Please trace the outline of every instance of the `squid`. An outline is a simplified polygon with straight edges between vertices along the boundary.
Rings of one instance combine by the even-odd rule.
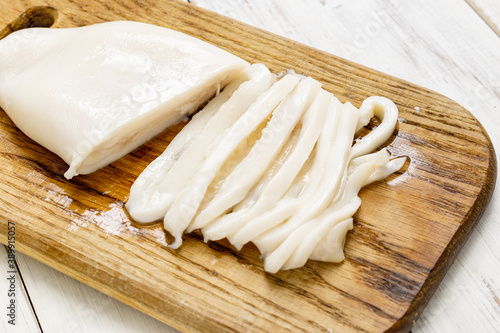
[[[117,160],[170,126],[193,116],[162,153],[137,178],[131,188],[126,208],[133,219],[140,223],[163,221],[164,229],[174,237],[171,249],[181,247],[183,234],[200,230],[206,242],[226,238],[239,251],[246,243],[254,243],[262,254],[264,270],[270,273],[302,267],[309,260],[339,262],[345,259],[344,248],[347,233],[353,228],[353,217],[362,203],[359,193],[362,187],[385,178],[401,169],[406,161],[405,157],[392,158],[386,148],[380,149],[394,133],[398,119],[398,109],[392,101],[378,96],[368,97],[358,109],[348,102],[344,103],[325,90],[318,80],[290,71],[281,76],[272,73],[264,64],[251,64],[217,47],[179,32],[143,23],[119,21],[67,29],[49,29],[37,28],[18,31],[0,41],[0,106],[26,135],[62,158],[70,166],[64,175],[68,180],[77,175],[91,173]],[[356,139],[357,134],[375,116],[382,123],[364,137]]]
[[[325,115],[325,120],[321,127],[317,129],[320,133],[312,160],[304,168],[301,175],[299,175],[283,197],[279,200],[275,206],[254,217],[230,238],[234,245],[240,249],[245,244],[252,241],[258,246],[258,236],[264,236],[267,231],[279,226],[290,218],[299,207],[304,200],[314,194],[321,185],[328,170],[328,163],[330,159],[335,157],[330,155],[331,148],[334,143],[335,135],[339,127],[340,120],[342,115],[343,106],[337,98],[331,96],[330,100],[323,112]],[[265,251],[264,247],[259,250]]]
[[[353,216],[362,203],[358,193],[363,186],[385,178],[402,168],[406,158],[392,158],[385,148],[377,151],[393,134],[398,118],[398,110],[394,103],[386,98],[375,96],[367,98],[359,109],[348,103],[342,103],[332,94],[324,90],[318,81],[290,71],[277,81],[265,80],[268,84],[262,85],[264,67],[253,64],[247,70],[247,78],[231,83],[198,114],[179,134],[165,152],[140,175],[132,187],[130,199],[127,206],[132,217],[142,221],[151,221],[163,217],[164,228],[173,235],[175,240],[170,247],[175,249],[182,245],[182,234],[200,230],[206,242],[226,238],[239,251],[246,243],[254,243],[262,254],[265,270],[270,273],[301,267],[309,260],[339,262],[345,259],[343,250],[347,232],[353,228]],[[356,139],[357,134],[375,116],[382,121],[376,128],[363,137]],[[205,126],[200,120],[205,119]]]
[[[263,175],[269,165],[276,157],[289,137],[293,129],[316,96],[321,86],[319,82],[310,78],[306,78],[295,89],[274,111],[272,117],[262,132],[262,137],[257,141],[248,154],[226,178],[212,200],[199,213],[187,229],[187,232],[204,227],[243,199],[254,185]]]
[[[319,130],[325,118],[324,108],[330,103],[332,95],[322,89],[317,95],[314,101],[302,118],[302,123],[298,134],[291,136],[288,143],[283,149],[282,155],[278,157],[276,162],[266,172],[251,192],[233,208],[232,212],[224,215],[201,229],[206,240],[218,240],[227,237],[234,246],[240,249],[247,242],[236,239],[235,234],[245,235],[249,234],[243,230],[250,220],[270,209],[282,198],[312,153],[320,134]]]
[[[295,87],[299,81],[298,77],[291,75],[286,75],[265,92],[261,94],[243,115],[228,129],[218,137],[211,151],[185,186],[182,191],[178,193],[171,206],[164,218],[164,228],[174,236],[175,240],[171,247],[178,248],[182,243],[182,235],[195,216],[206,194],[214,191],[208,191],[209,187],[214,181],[215,177],[225,178],[224,171],[231,169],[232,160],[242,159],[249,151],[248,140],[252,141],[252,135],[257,128],[266,122],[272,112]]]
[[[33,28],[17,31],[0,41],[0,106],[8,115],[19,129],[32,139],[62,158],[70,166],[63,176],[69,179],[79,174],[91,173],[115,161],[155,136],[169,126],[184,120],[236,78],[249,66],[247,62],[213,45],[176,31],[144,23],[125,21],[117,21],[76,28],[57,29]]]

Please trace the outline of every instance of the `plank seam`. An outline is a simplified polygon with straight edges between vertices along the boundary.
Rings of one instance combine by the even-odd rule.
[[[474,0],[465,0],[466,2],[473,10],[488,26],[499,38],[500,36],[500,28],[496,26],[490,18],[486,15],[482,9],[481,9],[476,5]]]
[[[19,278],[21,283],[21,287],[25,294],[31,310],[35,318],[38,327],[40,332],[43,333],[43,330],[35,309],[30,296],[22,275],[21,271],[16,258],[15,257],[14,261]],[[6,250],[8,250],[7,247]]]

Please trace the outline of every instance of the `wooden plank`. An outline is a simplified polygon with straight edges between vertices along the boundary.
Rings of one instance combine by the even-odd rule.
[[[0,303],[2,306],[2,314],[0,317],[0,329],[2,332],[23,333],[35,333],[40,332],[36,318],[33,313],[28,297],[23,285],[21,276],[16,268],[11,267],[12,262],[7,262],[13,257],[9,257],[5,247],[0,245],[0,261],[3,269],[0,272]],[[12,312],[7,308],[12,307]],[[14,256],[17,254],[14,251]]]
[[[164,239],[156,228],[140,230],[130,224],[122,213],[121,203],[135,174],[127,174],[125,170],[133,165],[144,167],[170,138],[173,132],[167,132],[152,143],[102,171],[69,184],[59,177],[64,166],[38,146],[24,139],[20,146],[8,145],[9,150],[3,156],[10,160],[4,171],[15,181],[6,193],[7,201],[19,196],[27,187],[35,196],[23,199],[44,207],[34,212],[26,212],[14,206],[4,215],[22,224],[25,251],[31,255],[152,315],[184,328],[188,322],[193,328],[216,329],[242,328],[250,323],[268,330],[270,323],[286,328],[353,328],[363,330],[406,329],[423,306],[478,218],[469,212],[481,213],[484,208],[494,172],[491,146],[475,119],[463,109],[440,95],[308,48],[286,41],[232,22],[233,33],[254,41],[248,49],[232,43],[241,38],[218,35],[220,18],[175,4],[168,10],[171,20],[168,24],[219,44],[251,60],[264,62],[274,69],[295,68],[320,78],[326,87],[344,99],[358,103],[369,94],[383,93],[394,99],[401,108],[404,122],[400,124],[398,136],[391,144],[392,152],[406,154],[413,158],[406,174],[393,180],[392,186],[373,186],[363,192],[364,207],[377,206],[376,196],[383,196],[381,215],[373,219],[366,209],[357,213],[358,227],[348,242],[347,251],[351,258],[332,271],[330,265],[311,263],[303,270],[270,276],[263,274],[256,252],[250,248],[238,254],[219,244],[203,245],[197,237],[189,237],[183,249],[176,253],[164,248]],[[446,215],[445,229],[435,234],[423,228],[433,221],[425,216],[407,215],[412,207],[402,204],[398,213],[389,204],[391,197],[410,193],[415,201],[425,203],[420,209],[437,208],[435,220]],[[426,158],[443,149],[469,162],[480,156],[482,160],[475,165],[485,173],[477,172],[471,180],[465,179],[463,161],[448,161],[442,166],[425,164]],[[93,16],[83,12],[76,16],[80,6],[66,3],[59,24],[69,26],[92,23],[109,17],[101,12]],[[125,9],[116,4],[114,15],[127,19],[135,18],[161,24],[158,13],[146,13],[143,8]],[[384,220],[395,214],[404,215],[410,232],[395,239],[391,238],[393,230],[383,225]],[[439,144],[425,149],[409,139],[428,135],[438,119],[444,117],[449,121],[441,133],[430,135],[432,145],[436,139]],[[462,205],[458,212],[450,212],[450,207],[443,205],[450,196],[448,190],[461,190],[458,199]],[[422,242],[416,249],[402,249],[411,235],[423,236]],[[463,153],[463,143],[472,141],[484,149]],[[63,228],[51,219],[37,215],[46,212],[66,221]],[[14,134],[19,135],[4,115],[2,119],[9,132],[7,144]],[[136,269],[146,264],[153,275],[165,277],[162,282]],[[345,290],[351,291],[353,285],[360,288],[357,300],[346,296]],[[362,314],[363,321],[343,312],[344,307]],[[380,290],[387,283],[403,289],[401,295],[390,289]],[[123,183],[111,181],[110,176],[123,175]],[[449,143],[439,141],[448,137],[451,132],[457,137]],[[303,59],[306,53],[312,63],[298,63],[295,59]],[[377,237],[376,247],[369,246],[369,236]],[[90,187],[95,191],[89,199],[83,195]],[[402,257],[408,257],[404,267],[396,267]],[[428,186],[429,191],[414,191],[421,184]],[[426,101],[416,113],[414,102]],[[113,189],[112,196],[102,196],[107,187]],[[443,194],[438,202],[431,200],[434,193]],[[286,58],[280,56],[280,49],[289,51]],[[29,160],[23,155],[27,148],[31,149]],[[241,268],[235,281],[234,266]],[[473,200],[480,194],[487,196],[481,201]],[[21,222],[35,219],[40,225]],[[317,282],[303,286],[304,279]],[[259,311],[260,305],[265,300],[265,311]],[[248,52],[260,46],[262,52]],[[127,265],[137,271],[131,272],[124,269]],[[195,299],[210,303],[194,304]],[[376,299],[362,300],[370,294]],[[218,258],[217,267],[209,264]],[[398,280],[409,275],[413,280]],[[42,206],[47,198],[51,205]],[[160,294],[172,302],[159,298]],[[232,295],[224,294],[230,288]],[[403,89],[408,95],[400,96]],[[198,29],[203,20],[203,30]],[[234,322],[235,317],[244,321]],[[121,249],[120,257],[115,251]],[[273,45],[273,49],[263,47]]]
[[[496,33],[496,34],[500,36],[500,7],[498,1],[492,0],[466,0],[469,4],[481,17]]]
[[[20,269],[23,273],[23,279],[30,294],[33,305],[44,332],[92,332],[96,333],[117,332],[131,332],[172,333],[177,331],[154,319],[94,289],[90,288],[66,275],[47,267],[43,264],[27,256],[20,254],[17,259]],[[106,312],[106,316],[99,315]],[[59,316],[64,320],[57,320]]]

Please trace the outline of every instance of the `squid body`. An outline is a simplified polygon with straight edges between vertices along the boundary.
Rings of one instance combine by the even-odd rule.
[[[156,135],[167,127],[184,119],[196,110],[248,67],[247,62],[217,47],[176,31],[148,24],[126,21],[117,21],[76,28],[58,29],[34,28],[17,31],[0,41],[0,105],[18,127],[31,138],[58,155],[70,166],[64,177],[69,179],[76,175],[90,173],[118,159]]]

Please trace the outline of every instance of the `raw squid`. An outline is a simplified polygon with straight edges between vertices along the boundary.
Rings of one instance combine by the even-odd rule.
[[[373,153],[390,138],[396,126],[398,113],[396,106],[390,100],[380,97],[369,97],[359,109],[348,103],[343,104],[331,94],[321,89],[319,82],[307,77],[289,73],[271,87],[251,95],[242,88],[251,83],[252,79],[242,84],[216,112],[207,106],[212,114],[204,129],[200,129],[196,118],[192,130],[188,124],[180,134],[182,139],[183,131],[192,132],[193,142],[171,166],[157,168],[161,163],[162,156],[149,167],[132,188],[131,200],[127,205],[133,218],[135,212],[139,220],[152,220],[164,215],[164,226],[176,239],[170,246],[175,249],[181,245],[183,233],[201,229],[205,241],[226,239],[238,249],[253,241],[264,257],[264,269],[272,274],[279,270],[302,267],[308,260],[338,262],[344,259],[343,251],[346,234],[353,226],[353,216],[361,204],[358,194],[361,187],[384,178],[400,169],[405,162],[405,158],[392,159],[386,149]],[[374,117],[381,119],[381,124],[361,139],[356,139],[356,133]],[[241,102],[243,108],[228,122],[224,122],[228,107]],[[150,209],[159,201],[163,202],[163,210]],[[151,195],[150,188],[160,192],[170,192],[167,196],[160,194]]]
[[[390,161],[387,151],[383,149],[372,156],[353,170],[348,176],[345,188],[339,201],[331,203],[329,207],[315,217],[297,227],[290,229],[288,233],[284,232],[280,234],[280,241],[275,240],[278,247],[265,256],[265,270],[271,272],[276,272],[280,269],[289,269],[303,266],[308,259],[322,260],[333,262],[338,262],[344,259],[342,248],[346,232],[352,228],[352,217],[361,204],[361,200],[358,196],[359,189],[382,175],[387,176],[386,172],[377,169],[384,168],[391,162],[392,173],[401,168],[405,160],[401,158]],[[324,236],[330,242],[321,242]]]
[[[324,109],[331,100],[331,94],[321,90],[318,94],[314,102],[304,115],[299,134],[294,137],[292,136],[288,144],[283,150],[283,156],[279,156],[274,166],[271,166],[265,175],[261,179],[259,184],[255,185],[254,190],[247,195],[248,202],[241,201],[241,206],[233,208],[232,212],[222,216],[212,223],[202,229],[204,235],[207,240],[216,240],[228,237],[232,244],[237,248],[241,248],[247,241],[240,241],[233,236],[241,231],[241,235],[246,235],[242,228],[248,226],[248,221],[258,216],[264,212],[272,208],[280,199],[291,185],[302,167],[312,152],[315,144],[320,134],[319,128],[323,122],[325,114]]]
[[[295,88],[299,81],[297,77],[291,75],[287,75],[275,84],[267,91],[263,93],[235,123],[231,127],[218,137],[211,152],[202,163],[196,173],[191,178],[182,191],[178,194],[164,218],[164,228],[168,231],[175,237],[175,241],[171,246],[175,248],[179,247],[182,242],[182,235],[189,225],[195,216],[208,188],[215,178],[228,159],[234,152],[241,157],[248,148],[247,140],[258,126],[259,127],[288,94]]]
[[[306,110],[312,102],[319,91],[321,85],[317,81],[310,78],[305,78],[295,89],[274,111],[272,117],[262,132],[262,137],[257,141],[243,161],[229,174],[212,200],[201,211],[191,224],[187,230],[188,232],[203,227],[224,213],[230,208],[244,199],[247,194],[255,184],[262,176],[269,165],[280,151],[295,126]]]
[[[19,128],[29,137],[58,155],[70,166],[64,177],[69,179],[76,175],[90,173],[118,159],[171,125],[184,119],[240,74],[249,64],[243,60],[203,41],[169,29],[137,22],[109,22],[80,28],[58,29],[34,28],[17,31],[0,41],[0,105]]]
[[[381,180],[399,170],[406,161],[405,157],[392,159],[386,148],[378,150],[393,134],[398,118],[398,110],[394,102],[382,97],[371,97],[365,100],[359,109],[348,103],[342,103],[313,79],[290,71],[279,79],[262,64],[251,64],[212,45],[172,30],[135,22],[111,22],[81,28],[63,29],[26,29],[12,34],[0,42],[0,105],[24,133],[59,156],[70,165],[65,178],[92,172],[118,159],[171,125],[182,120],[207,103],[173,140],[162,154],[146,168],[133,184],[126,207],[132,218],[141,223],[163,220],[164,227],[175,239],[170,247],[179,248],[184,232],[201,231],[205,241],[226,239],[239,250],[247,243],[253,242],[262,254],[265,270],[270,273],[304,266],[308,260],[335,262],[344,260],[343,250],[347,232],[353,228],[353,216],[362,203],[358,193],[363,186]],[[381,124],[360,140],[355,136],[374,116],[381,120]]]
[[[298,208],[303,201],[315,193],[322,182],[327,171],[327,167],[329,160],[334,156],[330,156],[331,148],[334,143],[335,134],[338,129],[343,107],[339,100],[332,96],[330,102],[323,111],[326,113],[324,122],[321,127],[317,129],[320,133],[316,146],[316,150],[312,161],[305,168],[302,175],[300,175],[277,204],[273,207],[263,212],[251,220],[230,238],[234,245],[238,248],[251,241],[256,240],[261,235],[279,225],[290,217]]]

